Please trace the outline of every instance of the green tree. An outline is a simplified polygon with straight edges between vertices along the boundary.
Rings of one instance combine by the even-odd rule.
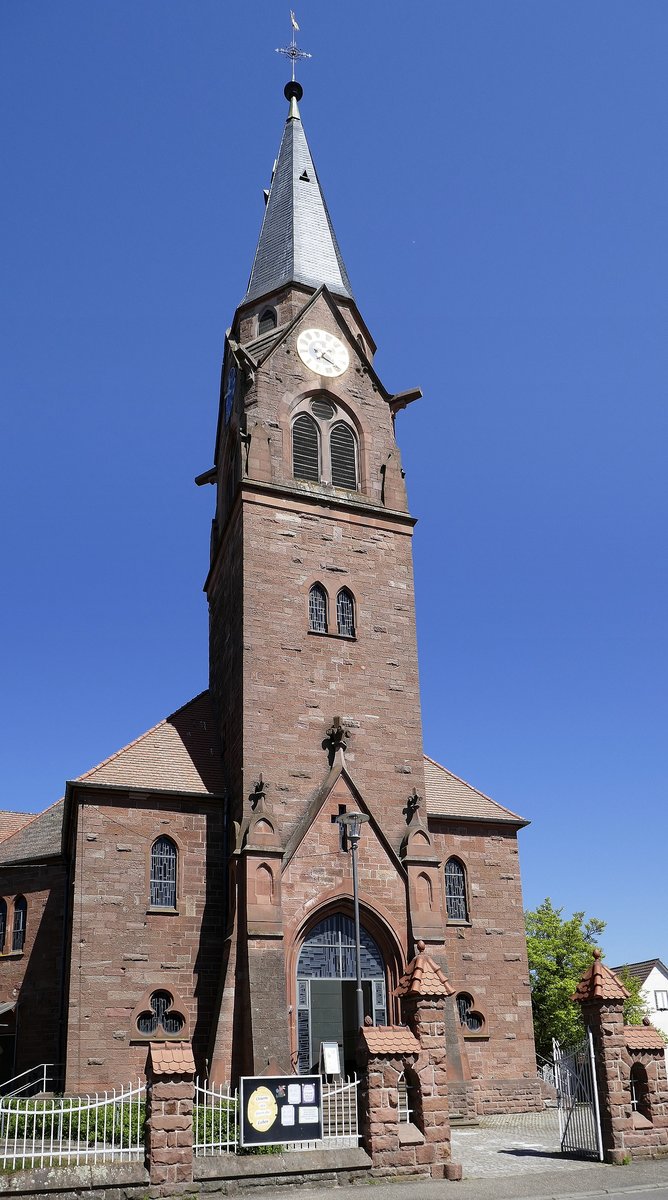
[[[548,1059],[552,1054],[552,1039],[556,1038],[565,1046],[575,1043],[583,1036],[583,1025],[579,1006],[571,1000],[579,979],[592,962],[592,951],[605,927],[605,922],[595,918],[585,919],[585,912],[576,912],[569,920],[563,917],[563,908],[556,909],[547,897],[536,909],[525,914],[525,920],[536,1048],[538,1053]]]
[[[630,973],[626,966],[616,973],[618,978],[630,993],[629,997],[624,1003],[624,1023],[631,1025],[641,1025],[645,1016],[649,1016],[649,1010],[646,1002],[641,992],[642,982]]]

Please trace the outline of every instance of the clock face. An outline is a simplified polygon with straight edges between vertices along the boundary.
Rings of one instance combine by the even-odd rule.
[[[229,422],[235,395],[237,374],[236,368],[232,365],[228,371],[224,397],[224,405],[225,423]]]
[[[347,348],[341,340],[326,331],[318,329],[306,329],[299,336],[297,342],[297,351],[303,363],[318,375],[331,378],[342,375],[347,369],[349,365],[349,354]]]

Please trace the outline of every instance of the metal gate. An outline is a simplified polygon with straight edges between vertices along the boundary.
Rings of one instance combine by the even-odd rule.
[[[561,1149],[565,1153],[603,1161],[603,1152],[592,1032],[588,1029],[585,1037],[578,1045],[563,1049],[557,1041],[553,1039],[553,1048]]]

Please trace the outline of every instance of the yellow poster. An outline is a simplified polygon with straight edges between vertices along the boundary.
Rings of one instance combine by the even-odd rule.
[[[276,1119],[278,1111],[277,1101],[267,1087],[261,1086],[252,1092],[248,1100],[247,1113],[249,1123],[259,1133],[267,1132],[271,1127]]]

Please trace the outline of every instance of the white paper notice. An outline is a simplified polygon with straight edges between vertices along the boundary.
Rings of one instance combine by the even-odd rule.
[[[303,1100],[304,1104],[311,1105],[315,1103],[315,1084],[303,1084]]]
[[[297,1105],[301,1103],[302,1097],[302,1092],[301,1085],[297,1084],[288,1084],[287,1093],[288,1104],[293,1105]]]
[[[293,1105],[289,1104],[282,1106],[280,1111],[281,1117],[281,1126],[294,1126],[295,1122],[295,1109]]]
[[[298,1117],[299,1124],[317,1124],[319,1120],[319,1111],[317,1107],[309,1107],[303,1106],[299,1108]],[[305,1085],[304,1091],[306,1091],[306,1087]]]

